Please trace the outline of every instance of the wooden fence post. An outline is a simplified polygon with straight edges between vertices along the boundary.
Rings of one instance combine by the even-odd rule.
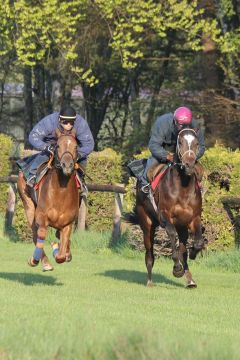
[[[81,231],[85,230],[86,226],[87,208],[87,199],[86,195],[83,195],[81,198],[81,203],[79,208],[78,219],[78,223],[77,228],[80,232]]]
[[[116,244],[117,240],[121,235],[121,218],[123,207],[122,205],[123,201],[123,194],[115,193],[115,205],[113,222],[112,239],[112,243],[113,245]]]
[[[5,216],[5,228],[8,228],[12,226],[12,223],[15,209],[16,197],[16,188],[15,184],[11,183],[9,187],[8,194],[7,204]]]

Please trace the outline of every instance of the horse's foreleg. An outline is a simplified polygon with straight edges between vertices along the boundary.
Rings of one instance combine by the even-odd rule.
[[[154,265],[154,257],[153,246],[155,230],[155,227],[151,226],[150,228],[146,229],[145,228],[143,232],[144,236],[144,242],[146,251],[145,254],[145,262],[148,274],[147,286],[150,287],[152,286],[152,269]]]
[[[188,261],[188,254],[186,246],[188,239],[188,231],[187,227],[176,227],[179,239],[179,249],[180,259],[182,262],[184,270],[184,274],[186,281],[186,288],[194,288],[197,286],[192,277],[192,275],[190,271],[189,272]]]
[[[69,239],[66,252],[66,262],[68,262],[72,261],[72,255],[70,250],[70,246],[71,242]]]
[[[34,252],[32,256],[29,260],[28,262],[30,266],[37,266],[39,262],[42,258],[46,257],[44,250],[43,250],[45,242],[45,239],[47,235],[47,227],[44,223],[44,221],[41,221],[42,224],[37,227],[37,237],[34,242],[35,242],[35,248]]]
[[[33,241],[35,245],[35,249],[36,251],[38,237],[37,232],[38,229],[35,222],[35,214],[36,208],[34,203],[26,187],[26,181],[25,181],[22,173],[20,172],[17,184],[19,193],[22,200],[26,215],[28,223],[32,229],[33,235]],[[48,271],[53,270],[53,268],[49,262],[47,257],[42,247],[42,254],[41,259],[43,266],[43,271]],[[39,262],[39,260],[35,259],[34,260],[32,256],[28,261],[29,265],[32,266],[36,266]],[[41,252],[41,250],[39,250],[35,252]]]
[[[165,228],[171,242],[172,252],[172,258],[174,262],[173,271],[173,275],[176,277],[182,277],[184,274],[183,260],[181,259],[179,251],[177,250],[176,243],[176,235],[177,235],[175,227],[169,222],[168,221]]]
[[[153,247],[155,230],[156,226],[147,214],[142,206],[137,207],[137,214],[138,212],[139,219],[141,219],[140,223],[143,233],[144,243],[146,251],[145,254],[145,262],[147,270],[148,275],[147,282],[147,286],[150,287],[152,286],[152,270],[154,263],[154,258]]]
[[[47,271],[52,271],[54,269],[52,265],[51,265],[47,256],[44,250],[44,248],[42,248],[42,254],[41,259],[42,265],[42,269],[44,272]],[[38,236],[37,233],[38,229],[34,221],[32,225],[33,239],[33,241],[36,247],[37,244],[37,240]]]
[[[70,237],[72,228],[72,224],[70,224],[62,229],[61,231],[60,229],[60,244],[59,248],[54,244],[52,245],[53,249],[53,256],[54,256],[57,263],[62,263],[66,261],[66,260],[70,258]]]
[[[193,247],[190,249],[189,254],[189,258],[193,260],[194,260],[199,252],[203,249],[204,245],[204,240],[202,236],[201,220],[200,216],[199,216],[195,218],[190,225],[189,228],[192,233],[194,238]]]

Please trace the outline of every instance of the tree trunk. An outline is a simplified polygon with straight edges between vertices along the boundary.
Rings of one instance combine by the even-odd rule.
[[[46,97],[45,104],[46,110],[46,114],[49,114],[53,112],[53,108],[51,99],[52,91],[52,79],[50,74],[49,71],[45,70],[45,79]]]
[[[30,132],[33,127],[33,108],[32,87],[32,68],[29,66],[25,66],[23,71],[24,77],[24,90],[23,88],[24,96],[24,142],[25,148],[29,148],[30,146],[29,142],[28,141],[28,137]]]
[[[140,123],[141,125],[140,105],[139,93],[138,78],[137,70],[134,69],[134,70],[129,71],[130,92],[130,102],[132,110],[132,124],[133,130],[139,129]]]
[[[34,94],[35,106],[36,120],[38,121],[43,118],[46,114],[45,105],[45,74],[43,65],[39,64],[38,64],[34,66]]]
[[[59,73],[51,72],[52,85],[51,100],[53,111],[59,111],[63,103],[65,86],[65,83],[62,77]]]
[[[108,94],[104,95],[104,91],[103,86],[97,85],[91,88],[83,84],[82,86],[85,103],[86,113],[86,120],[87,120],[95,140],[95,150],[97,150],[98,144],[97,137],[105,117],[106,112],[108,105]]]

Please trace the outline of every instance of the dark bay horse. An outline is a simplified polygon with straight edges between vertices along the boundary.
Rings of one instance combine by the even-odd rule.
[[[77,145],[76,134],[74,129],[69,133],[61,133],[59,129],[56,129],[56,134],[57,140],[53,162],[52,166],[40,183],[39,186],[38,200],[36,205],[33,196],[33,190],[28,187],[22,173],[19,174],[18,183],[18,190],[24,206],[28,222],[33,231],[33,239],[35,246],[35,250],[28,262],[30,266],[36,266],[41,259],[44,271],[53,270],[43,249],[48,227],[56,228],[60,243],[58,248],[58,243],[52,243],[53,255],[57,263],[62,263],[66,261],[71,261],[70,242],[70,238],[72,226],[78,215],[79,203],[79,192],[77,188],[75,176],[75,164],[77,160]]]
[[[154,258],[153,249],[155,229],[159,224],[165,227],[167,233],[170,239],[172,248],[172,258],[174,262],[173,273],[174,277],[181,277],[185,274],[187,287],[197,287],[189,270],[187,261],[188,255],[186,246],[188,241],[189,231],[193,236],[193,245],[189,252],[189,257],[194,260],[198,252],[203,248],[204,244],[201,227],[201,221],[202,199],[201,192],[196,175],[203,171],[201,165],[196,162],[196,155],[198,151],[198,140],[196,132],[192,129],[183,129],[178,134],[176,150],[176,162],[169,166],[153,193],[156,206],[156,211],[147,197],[137,185],[136,204],[136,211],[143,233],[146,252],[145,257],[145,261],[148,273],[147,287],[152,285],[152,270],[154,263]],[[179,248],[177,248],[177,234],[179,241]]]

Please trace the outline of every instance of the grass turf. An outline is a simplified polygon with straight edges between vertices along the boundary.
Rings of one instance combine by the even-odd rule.
[[[59,265],[51,259],[55,268],[53,272],[42,273],[40,264],[37,268],[30,268],[25,261],[32,253],[34,246],[20,243],[12,243],[5,239],[1,239],[0,254],[0,359],[158,359],[238,359],[240,319],[239,299],[240,295],[239,274],[230,269],[221,269],[222,260],[213,262],[210,258],[189,264],[199,288],[192,290],[185,290],[183,279],[175,279],[172,275],[172,261],[161,258],[156,260],[153,273],[154,288],[146,288],[146,271],[144,261],[144,254],[137,254],[130,251],[115,253],[107,248],[107,235],[90,233],[85,233],[79,243],[76,234],[73,240],[73,262]],[[50,254],[50,247],[46,245],[47,253]]]

